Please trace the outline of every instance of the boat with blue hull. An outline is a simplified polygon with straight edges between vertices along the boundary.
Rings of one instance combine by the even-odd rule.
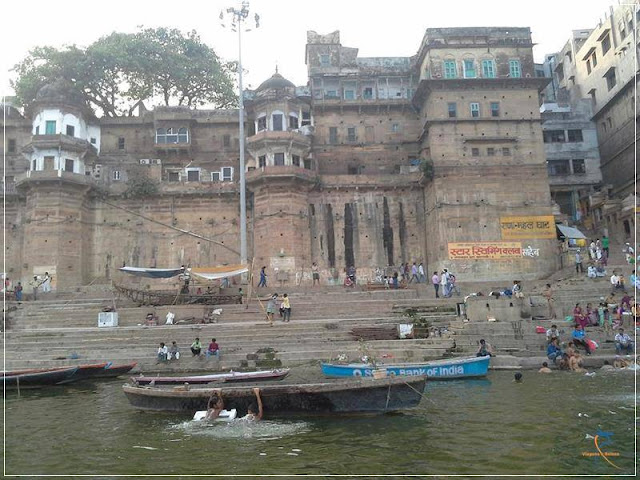
[[[487,375],[490,359],[489,355],[482,357],[474,357],[454,358],[416,364],[394,364],[390,365],[380,364],[376,365],[366,364],[347,364],[343,365],[327,363],[322,363],[322,373],[328,377],[373,377],[375,371],[384,370],[390,376],[427,376],[427,380],[438,380],[482,377]]]

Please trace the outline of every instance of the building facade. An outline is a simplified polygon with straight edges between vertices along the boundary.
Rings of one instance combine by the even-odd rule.
[[[6,105],[5,129],[7,225],[13,233],[7,237],[7,272],[15,279],[49,271],[62,287],[112,277],[121,265],[168,267],[185,264],[197,266],[238,262],[239,252],[239,141],[246,141],[249,254],[257,271],[262,266],[291,282],[308,280],[312,262],[318,263],[327,282],[342,283],[345,267],[356,266],[359,281],[371,280],[374,269],[421,261],[429,272],[447,267],[461,280],[538,278],[556,269],[557,249],[538,98],[547,81],[535,76],[529,28],[452,28],[427,30],[416,56],[361,58],[357,49],[341,46],[339,32],[323,35],[308,31],[305,60],[308,68],[309,85],[298,88],[277,72],[254,91],[245,91],[247,138],[238,140],[238,110],[194,110],[176,107],[139,108],[135,116],[97,119],[62,81],[42,89],[33,108],[24,113]]]
[[[611,7],[606,16],[592,29],[574,31],[572,37],[562,50],[554,57],[553,81],[559,100],[568,104],[574,109],[581,104],[587,103],[590,107],[590,120],[596,127],[602,176],[602,188],[593,190],[586,199],[580,194],[579,202],[583,209],[589,209],[589,222],[587,227],[592,227],[599,235],[606,233],[617,242],[630,241],[636,228],[635,187],[637,181],[636,164],[638,114],[637,109],[638,59],[640,36],[638,30],[639,9],[638,2]],[[579,107],[583,112],[588,109]]]

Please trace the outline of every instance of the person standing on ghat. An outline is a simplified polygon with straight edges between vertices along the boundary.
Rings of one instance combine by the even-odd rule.
[[[266,268],[266,266],[263,266],[260,271],[260,280],[258,286],[258,288],[263,287],[267,287],[267,276],[265,272]]]

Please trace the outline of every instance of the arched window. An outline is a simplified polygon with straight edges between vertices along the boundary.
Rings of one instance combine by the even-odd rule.
[[[156,144],[170,144],[185,143],[189,143],[189,132],[186,127],[182,127],[178,129],[173,127],[165,128],[158,128],[156,131]]]

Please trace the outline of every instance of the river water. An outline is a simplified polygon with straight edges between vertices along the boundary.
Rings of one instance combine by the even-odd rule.
[[[401,414],[371,417],[269,420],[253,424],[242,423],[202,425],[176,414],[141,412],[130,406],[121,390],[122,380],[36,391],[8,392],[5,398],[6,442],[6,474],[105,475],[148,475],[223,474],[227,475],[310,474],[432,475],[437,474],[597,474],[634,474],[635,375],[633,371],[597,372],[595,377],[561,371],[546,375],[524,371],[524,383],[515,383],[511,372],[491,372],[486,380],[428,382],[425,397],[418,408]],[[600,446],[614,466],[597,453],[593,438],[600,431]]]

